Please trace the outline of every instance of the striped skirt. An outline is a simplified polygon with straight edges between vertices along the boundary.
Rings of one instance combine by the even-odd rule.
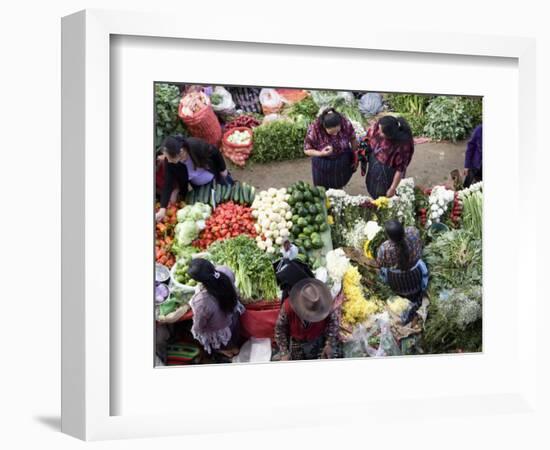
[[[347,151],[335,157],[312,157],[312,172],[313,184],[316,186],[321,186],[327,189],[342,189],[349,181],[353,174],[353,155],[351,151]]]

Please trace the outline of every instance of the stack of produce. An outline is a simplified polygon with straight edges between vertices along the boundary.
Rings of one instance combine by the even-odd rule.
[[[254,201],[255,195],[255,188],[247,184],[236,181],[233,185],[226,185],[218,184],[213,182],[190,191],[186,197],[186,203],[191,205],[197,202],[206,203],[213,207],[222,203],[232,201],[232,202],[244,205],[250,205]]]
[[[193,246],[204,249],[210,246],[213,242],[241,235],[247,235],[252,237],[256,237],[255,221],[252,215],[252,208],[236,204],[233,202],[227,202],[218,206],[206,222],[205,227],[201,233],[199,238],[193,242]]]
[[[224,129],[227,131],[233,129],[242,127],[249,128],[254,128],[260,125],[261,122],[252,116],[248,115],[241,115],[226,124]]]
[[[175,229],[175,240],[171,250],[177,255],[183,255],[188,252],[188,248],[199,235],[200,231],[204,229],[206,225],[206,220],[210,217],[212,210],[210,206],[202,203],[196,203],[193,205],[188,205],[178,211],[177,216],[178,223]]]
[[[237,127],[226,131],[223,137],[222,151],[223,155],[230,159],[236,166],[244,167],[248,158],[252,152],[253,146],[253,132],[251,128],[241,127]]]
[[[285,239],[289,237],[291,229],[293,225],[291,208],[287,201],[291,198],[285,188],[280,189],[270,188],[269,190],[263,191],[256,197],[252,205],[252,216],[257,219],[256,230],[259,234],[256,238],[257,244],[260,249],[274,255]]]
[[[299,247],[306,251],[314,249],[321,249],[323,245],[321,234],[328,230],[325,208],[325,193],[324,188],[312,186],[302,181],[300,181],[291,186],[287,191],[289,195],[288,202],[292,209],[292,224],[291,233],[292,241]]]
[[[192,287],[196,285],[196,281],[190,278],[187,272],[189,268],[189,264],[193,255],[198,251],[193,247],[188,247],[184,251],[180,252],[178,259],[174,266],[172,267],[171,274],[172,281],[177,288],[181,288],[187,286]]]
[[[254,128],[254,151],[251,157],[251,160],[258,163],[263,163],[277,161],[293,160],[305,156],[303,149],[304,142],[307,132],[308,122],[304,120],[277,120],[266,123]]]
[[[463,228],[471,232],[476,239],[481,239],[482,231],[482,182],[479,182],[459,192],[457,195],[461,203],[463,210]]]
[[[174,230],[177,223],[177,206],[172,204],[168,206],[165,217],[162,221],[157,223],[155,229],[155,252],[156,262],[164,265],[169,268],[172,267],[175,261],[175,257],[172,250],[172,245],[174,241]],[[161,207],[158,203],[156,206],[156,212]]]
[[[235,274],[236,285],[238,289],[243,303],[251,303],[257,301],[275,301],[278,296],[278,289],[274,271],[271,260],[266,253],[259,249],[254,239],[243,235],[214,243],[209,249],[212,259],[216,264],[228,266]]]
[[[155,83],[155,115],[156,133],[155,146],[160,146],[163,140],[167,137],[174,134],[180,134],[187,135],[188,133],[184,124],[178,117],[178,107],[180,100],[180,95],[179,88],[173,85],[162,83]]]

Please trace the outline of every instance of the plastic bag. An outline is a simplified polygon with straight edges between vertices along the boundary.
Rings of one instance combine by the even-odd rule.
[[[277,112],[281,109],[283,105],[283,101],[281,97],[275,89],[268,88],[264,88],[260,91],[259,98],[260,102],[265,115]]]
[[[359,108],[362,114],[367,115],[375,115],[382,111],[383,107],[383,102],[381,94],[375,93],[367,93],[362,96],[359,101]]]
[[[263,119],[262,124],[264,124],[276,121],[281,119],[281,117],[279,114],[275,113],[270,113],[272,114],[267,114]]]
[[[252,337],[241,346],[239,354],[233,357],[232,361],[233,363],[264,362],[269,362],[271,359],[271,340],[264,338],[256,338]]]
[[[210,96],[213,110],[217,113],[221,113],[226,115],[230,115],[235,113],[235,104],[230,93],[222,86],[216,86],[213,91],[211,97]],[[221,100],[215,104],[212,97],[217,98]]]
[[[338,97],[343,98],[346,103],[348,103],[352,104],[355,102],[355,98],[353,93],[348,91],[338,91],[337,96]]]
[[[415,306],[411,301],[405,298],[397,296],[393,296],[387,300],[387,305],[391,312],[399,317],[401,324],[405,324],[412,321],[411,312]]]
[[[365,324],[361,324],[354,328],[351,338],[344,344],[344,357],[376,357],[400,355],[401,351],[391,331],[390,319],[388,313],[384,312],[385,313],[373,315]]]

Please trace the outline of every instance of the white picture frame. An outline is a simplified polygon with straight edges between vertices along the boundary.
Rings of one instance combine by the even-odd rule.
[[[535,109],[535,42],[527,38],[475,36],[439,33],[411,33],[382,31],[366,33],[350,30],[346,33],[327,34],[312,28],[306,35],[302,30],[287,30],[283,37],[274,29],[258,26],[237,29],[220,24],[205,28],[199,22],[187,21],[184,28],[176,17],[160,13],[155,14],[86,10],[62,19],[62,407],[62,432],[87,440],[158,436],[208,432],[214,422],[217,431],[224,431],[313,425],[325,422],[347,424],[373,419],[381,412],[388,413],[411,400],[406,392],[396,394],[387,409],[379,399],[368,403],[362,395],[345,404],[345,411],[328,409],[326,402],[316,404],[305,401],[304,405],[291,404],[292,411],[286,410],[284,401],[273,405],[273,418],[267,426],[268,407],[248,415],[242,410],[234,411],[232,405],[218,405],[219,411],[232,419],[223,424],[219,418],[208,423],[197,413],[134,413],[113,415],[113,392],[121,386],[113,381],[112,337],[118,332],[112,316],[110,272],[117,259],[113,258],[111,192],[114,176],[110,164],[112,140],[110,111],[115,94],[111,90],[112,37],[121,36],[235,43],[242,46],[279,44],[316,49],[350,49],[407,54],[409,59],[440,55],[461,58],[499,58],[517,62],[517,121],[517,137],[522,149],[536,149],[535,134],[525,118],[527,111],[532,119]],[[522,308],[514,318],[517,335],[514,346],[523,350],[517,354],[517,374],[497,393],[465,392],[459,397],[425,393],[425,399],[416,405],[416,412],[427,420],[434,417],[433,408],[437,408],[441,417],[467,418],[474,409],[485,416],[478,418],[497,431],[501,422],[488,418],[506,412],[527,421],[541,417],[543,405],[537,402],[537,330],[530,319],[537,306],[535,282],[523,287]],[[526,221],[536,221],[534,197],[525,194],[534,190],[534,177],[529,176],[537,165],[534,158],[518,158],[515,198],[523,198],[513,209]],[[274,378],[288,376],[288,366],[303,366],[303,376],[313,376],[318,370],[317,364],[283,364],[248,366],[249,373]],[[524,235],[522,246],[513,252],[519,260],[536,261],[535,236]],[[513,286],[523,286],[528,277],[527,268],[518,265]],[[206,380],[215,368],[207,368],[199,375]],[[192,372],[182,368],[181,378],[196,377]],[[404,367],[402,359],[386,363],[393,367]],[[250,394],[244,403],[251,404],[261,401]],[[469,355],[449,364],[468,364]],[[330,362],[330,373],[339,373],[340,367]],[[502,353],[502,349],[493,347],[485,354]],[[519,145],[513,145],[513,155],[517,156]],[[449,93],[453,93],[452,80],[448,84]],[[512,102],[511,111],[515,111],[516,103]],[[528,271],[536,274],[532,264]],[[163,370],[163,377],[172,370]]]

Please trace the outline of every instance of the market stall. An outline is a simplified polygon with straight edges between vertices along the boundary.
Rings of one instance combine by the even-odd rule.
[[[341,357],[369,357],[448,352],[473,352],[481,350],[481,254],[482,182],[467,189],[440,185],[427,188],[417,186],[411,177],[399,182],[395,197],[372,200],[367,195],[351,196],[344,190],[326,190],[301,180],[282,188],[258,189],[241,180],[229,185],[212,182],[189,192],[182,202],[170,205],[165,218],[156,224],[156,264],[155,316],[162,338],[157,338],[157,363],[171,365],[232,361],[205,353],[188,332],[194,316],[188,303],[198,287],[187,273],[190,261],[199,256],[234,271],[236,286],[246,310],[240,319],[244,339],[252,339],[246,345],[268,345],[272,360],[277,360],[277,348],[273,341],[273,332],[281,304],[281,292],[276,279],[276,262],[280,259],[283,242],[287,239],[299,248],[298,259],[307,265],[330,289],[341,318],[340,335]],[[177,105],[171,104],[185,126],[166,120],[167,132],[176,131],[200,136],[219,146],[224,156],[237,166],[303,157],[303,142],[307,127],[324,106],[335,106],[351,119],[357,136],[362,137],[370,121],[390,105],[398,105],[429,138],[457,138],[446,134],[435,109],[444,110],[448,105],[442,99],[435,103],[412,96],[390,97],[386,103],[376,97],[356,97],[351,93],[293,90],[262,90],[258,98],[263,114],[243,111],[226,89],[214,88],[210,96],[195,92],[184,94]],[[392,293],[381,280],[374,260],[385,237],[383,224],[392,217],[419,230],[424,243],[423,256],[430,270],[429,286],[420,307],[411,313],[413,303]],[[164,88],[162,96],[174,95]],[[464,107],[475,107],[464,101]],[[157,137],[164,132],[157,128]]]

